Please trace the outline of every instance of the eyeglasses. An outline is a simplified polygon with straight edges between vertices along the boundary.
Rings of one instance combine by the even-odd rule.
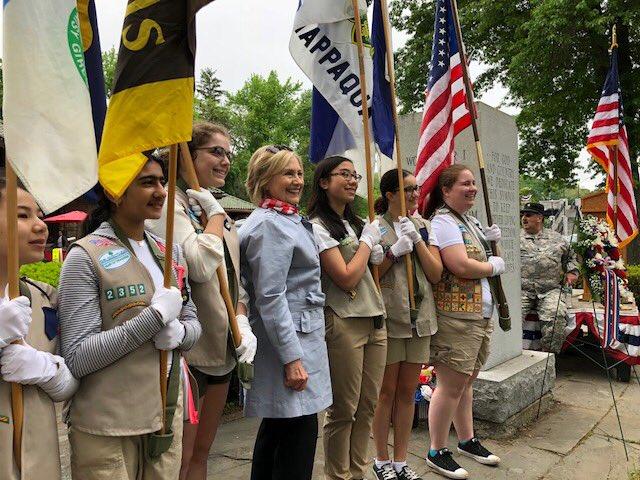
[[[404,192],[409,194],[418,192],[419,188],[417,185],[413,185],[415,186],[405,186],[404,188]],[[394,191],[398,192],[400,190],[398,189]]]
[[[330,173],[329,176],[341,176],[344,180],[349,181],[350,179],[354,179],[357,183],[361,181],[363,177],[359,174],[355,172],[352,172],[345,170],[342,171],[334,173]]]
[[[271,145],[266,147],[266,150],[270,153],[275,154],[281,151],[288,151],[292,152],[293,151],[289,146],[283,145]]]
[[[203,147],[193,149],[195,150],[203,150],[214,156],[222,159],[225,155],[230,162],[233,158],[233,153],[224,149],[223,147],[219,146],[215,146],[211,147]]]

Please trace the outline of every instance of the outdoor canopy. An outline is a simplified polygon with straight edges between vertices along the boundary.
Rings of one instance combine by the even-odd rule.
[[[87,216],[86,212],[76,210],[62,214],[46,218],[43,220],[47,223],[80,223],[84,221]]]

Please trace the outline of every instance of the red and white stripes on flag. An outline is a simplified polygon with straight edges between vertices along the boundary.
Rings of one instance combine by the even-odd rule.
[[[617,59],[617,48],[613,48],[611,55],[611,63],[604,87],[589,134],[587,142],[587,150],[602,167],[607,174],[606,187],[608,201],[607,210],[607,221],[614,228],[621,247],[629,243],[638,233],[638,222],[633,179],[631,168],[627,133],[623,117],[623,108],[618,76]],[[615,183],[616,146],[617,148],[617,189]]]
[[[415,172],[417,182],[420,187],[419,210],[423,209],[426,196],[435,188],[440,172],[453,163],[455,136],[471,124],[471,116],[466,105],[466,96],[459,47],[455,31],[455,25],[450,0],[437,0],[430,74],[426,94],[426,98],[420,133]]]

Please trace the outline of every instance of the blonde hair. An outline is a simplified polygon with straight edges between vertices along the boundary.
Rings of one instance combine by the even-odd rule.
[[[248,194],[251,200],[255,205],[259,205],[266,195],[266,188],[271,179],[285,171],[292,158],[296,159],[302,169],[302,163],[300,159],[294,152],[285,149],[279,150],[276,154],[269,151],[275,147],[269,145],[261,147],[254,152],[248,164],[247,177],[245,184]]]

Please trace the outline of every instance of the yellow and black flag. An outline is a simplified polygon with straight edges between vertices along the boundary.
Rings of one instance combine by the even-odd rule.
[[[126,10],[112,93],[107,112],[99,155],[99,180],[107,192],[116,198],[120,197],[142,168],[147,160],[142,152],[156,148],[190,140],[193,120],[194,71],[195,57],[195,16],[198,10],[213,0],[129,0]]]

